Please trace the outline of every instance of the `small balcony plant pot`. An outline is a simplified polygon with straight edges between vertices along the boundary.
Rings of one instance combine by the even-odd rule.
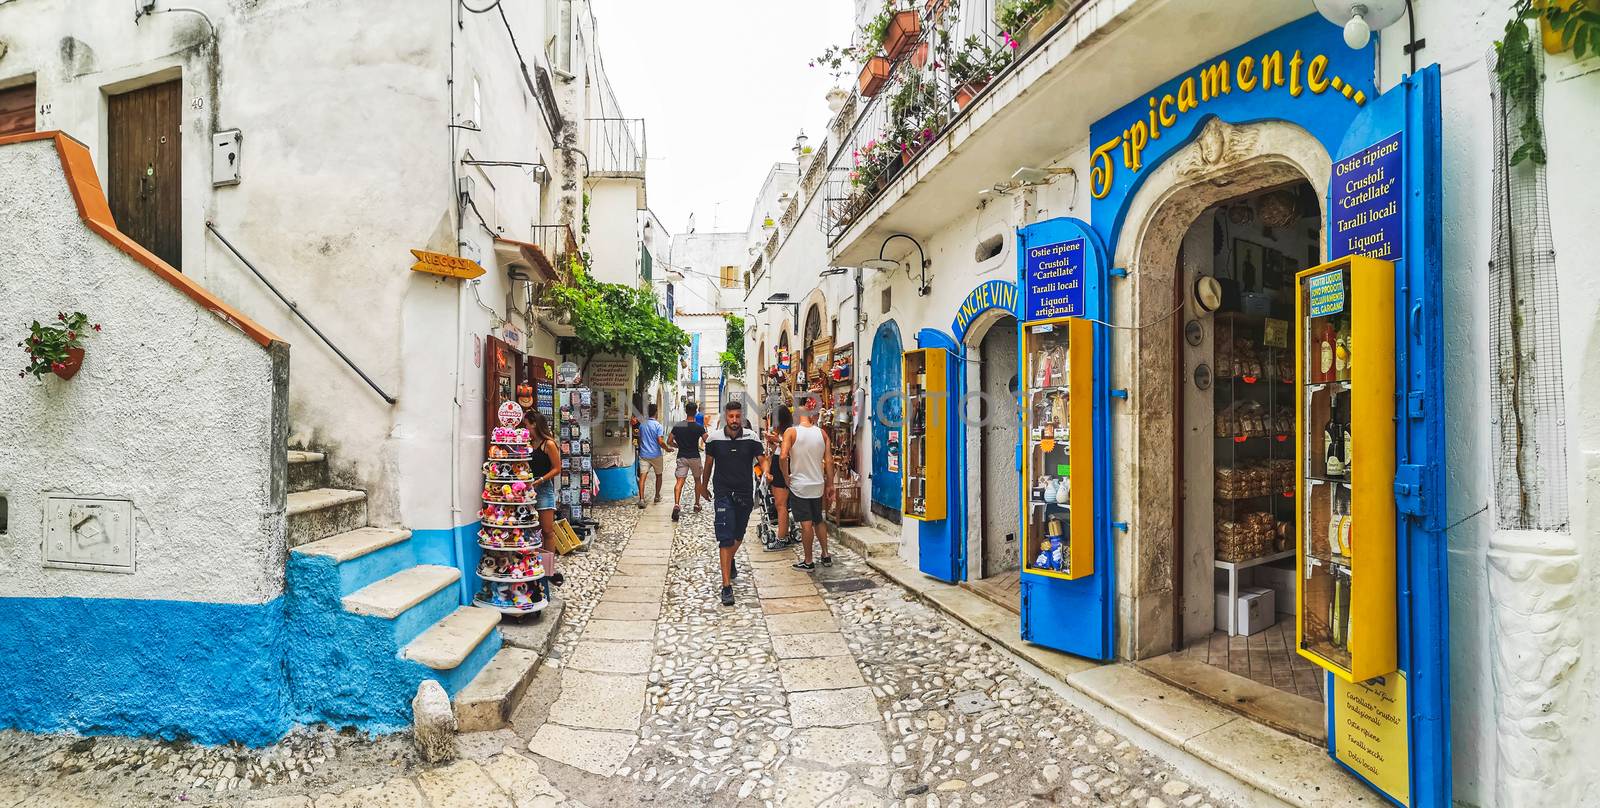
[[[1038,15],[1017,38],[1019,46],[1019,55],[1030,50],[1044,39],[1055,25],[1067,14],[1068,8],[1066,3],[1062,0],[1055,0],[1040,11]]]
[[[883,43],[886,53],[892,62],[904,56],[919,39],[921,32],[921,23],[917,11],[908,10],[895,13],[885,33]]]
[[[956,100],[959,108],[964,110],[971,102],[988,84],[988,79],[970,81],[957,88],[956,95]]]
[[[882,56],[872,56],[864,65],[858,78],[860,94],[865,97],[874,97],[879,93],[887,82],[890,76],[892,64],[889,59]]]
[[[923,69],[927,64],[930,53],[930,43],[925,40],[918,43],[912,51],[911,61],[914,67],[919,70]]]
[[[71,380],[81,369],[85,354],[84,348],[67,348],[67,357],[61,368],[51,371],[63,380]]]

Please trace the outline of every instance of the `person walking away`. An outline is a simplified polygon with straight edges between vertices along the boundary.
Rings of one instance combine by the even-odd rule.
[[[829,447],[826,433],[815,424],[815,399],[806,402],[796,413],[796,424],[784,433],[781,446],[781,465],[789,488],[790,500],[795,520],[800,523],[803,539],[803,560],[793,565],[795,569],[807,571],[814,570],[813,553],[813,537],[819,540],[822,564],[831,567],[832,559],[828,549],[827,527],[823,517],[824,502],[832,496],[832,485],[826,473],[826,462]]]
[[[638,507],[642,509],[646,507],[646,479],[654,474],[654,502],[659,504],[661,500],[663,464],[664,465],[663,453],[666,446],[664,435],[665,429],[657,418],[657,405],[652,403],[648,407],[648,418],[639,424],[639,454],[640,462]]]
[[[771,490],[777,515],[777,540],[780,546],[797,543],[791,536],[789,505],[790,492],[785,474],[781,467],[780,454],[783,437],[793,424],[793,417],[790,409],[786,406],[780,405],[777,410],[773,428],[767,431],[766,440],[771,456],[768,466],[770,472],[764,476]]]
[[[563,470],[560,448],[543,413],[537,410],[529,410],[525,413],[524,425],[530,432],[532,451],[529,458],[529,471],[532,475],[531,484],[535,492],[535,505],[543,536],[553,547],[557,493],[557,487],[555,479]]]
[[[694,511],[698,514],[701,510],[698,481],[702,473],[701,449],[708,432],[697,419],[697,406],[694,401],[685,402],[685,419],[673,427],[668,437],[668,448],[676,451],[674,495],[672,521],[679,521],[681,509],[681,495],[686,479],[694,479],[690,486],[694,497]]]
[[[733,400],[726,403],[722,429],[711,432],[706,438],[703,471],[699,481],[699,495],[713,501],[714,515],[714,530],[720,554],[721,582],[720,599],[723,606],[732,606],[734,602],[732,582],[736,576],[735,558],[743,539],[754,504],[754,476],[751,472],[759,463],[761,474],[768,473],[767,457],[756,430],[745,427],[741,402]],[[715,491],[714,498],[708,489],[713,487]]]

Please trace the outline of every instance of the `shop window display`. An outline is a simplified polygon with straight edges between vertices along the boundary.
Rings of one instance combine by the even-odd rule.
[[[1028,484],[1024,523],[1023,568],[1029,572],[1065,578],[1079,578],[1093,573],[1092,481],[1087,440],[1074,440],[1089,429],[1089,358],[1092,354],[1089,322],[1078,319],[1061,319],[1023,324],[1023,398],[1025,407],[1024,470]],[[1079,479],[1074,479],[1074,460],[1082,457]]]
[[[949,402],[948,381],[948,351],[937,348],[908,351],[903,356],[903,372],[905,399],[904,422],[906,426],[903,474],[903,512],[907,517],[927,521],[945,519],[947,514],[947,462],[948,439],[946,410]]]

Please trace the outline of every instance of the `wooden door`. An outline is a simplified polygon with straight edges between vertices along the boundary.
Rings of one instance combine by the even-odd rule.
[[[108,97],[108,197],[113,216],[120,230],[172,266],[181,269],[182,232],[181,219],[181,139],[180,124],[181,82],[175,80]]]
[[[16,134],[35,132],[36,85],[30,83],[0,90],[0,137]]]

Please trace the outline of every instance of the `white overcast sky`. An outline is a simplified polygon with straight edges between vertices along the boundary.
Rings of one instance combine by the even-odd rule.
[[[599,27],[600,51],[625,115],[646,119],[649,160],[647,171],[649,205],[672,232],[682,232],[692,212],[699,232],[721,231],[744,231],[754,199],[772,162],[793,160],[794,137],[804,128],[814,147],[820,143],[829,115],[824,97],[833,80],[823,69],[807,67],[811,58],[831,43],[848,41],[853,21],[853,0],[591,0]]]

